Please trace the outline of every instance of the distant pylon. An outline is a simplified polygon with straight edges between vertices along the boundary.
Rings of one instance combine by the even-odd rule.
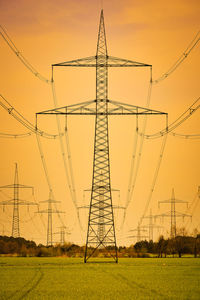
[[[147,216],[142,217],[144,218],[148,218],[149,220],[149,224],[140,226],[143,228],[148,228],[149,230],[149,241],[153,241],[154,235],[153,237],[154,228],[163,228],[163,226],[158,225],[153,222],[153,218],[157,217],[157,215],[152,215],[152,210],[150,210],[150,214]]]
[[[91,115],[95,116],[95,136],[94,145],[93,168],[92,186],[91,193],[86,244],[84,259],[85,264],[91,256],[93,256],[98,248],[104,247],[107,252],[114,258],[115,262],[118,262],[117,247],[115,231],[115,226],[113,210],[110,171],[109,137],[108,130],[108,115],[167,115],[166,113],[119,102],[108,99],[108,67],[148,67],[152,68],[151,65],[129,60],[119,58],[108,55],[104,21],[103,9],[101,11],[98,35],[96,56],[94,56],[58,63],[52,65],[52,82],[53,80],[53,68],[58,66],[62,67],[66,66],[75,67],[94,67],[96,70],[96,96],[95,100],[80,103],[72,105],[40,112],[36,114],[36,130],[37,128],[37,117],[39,114],[85,115]],[[100,225],[103,219],[104,224]]]
[[[19,184],[18,173],[18,167],[16,162],[15,167],[15,169],[14,184],[3,186],[0,187],[1,189],[5,188],[7,189],[12,188],[13,190],[13,199],[4,201],[1,201],[0,204],[4,206],[11,205],[13,206],[13,210],[12,229],[12,233],[11,235],[16,238],[19,237],[20,237],[20,221],[19,206],[24,205],[37,205],[37,203],[24,200],[21,200],[19,197],[19,189],[23,189],[28,188],[32,189],[32,193],[34,193],[34,189],[32,186],[28,186]]]
[[[175,238],[177,234],[177,230],[176,221],[177,217],[191,217],[191,215],[183,213],[176,211],[176,204],[179,203],[186,203],[188,206],[188,201],[180,200],[175,198],[174,187],[172,190],[171,198],[167,200],[159,201],[158,203],[159,205],[163,203],[170,203],[171,205],[171,209],[169,212],[158,215],[156,216],[166,217],[170,217],[171,223],[170,230],[170,234],[171,238]]]
[[[136,238],[137,240],[137,242],[139,242],[143,239],[149,238],[148,237],[148,236],[144,234],[140,234],[142,233],[140,232],[145,233],[147,232],[147,230],[142,228],[139,222],[138,225],[135,229],[130,230],[130,232],[132,232],[136,231],[137,233],[136,235],[132,235],[128,237],[131,238]]]
[[[59,227],[60,231],[58,232],[52,233],[55,234],[59,234],[60,236],[60,245],[64,245],[66,241],[65,238],[65,234],[69,235],[71,234],[67,231],[67,227],[65,226],[61,226]]]
[[[40,201],[40,203],[46,203],[48,204],[48,208],[45,210],[40,210],[36,213],[47,213],[48,218],[47,223],[47,246],[52,246],[53,244],[53,233],[52,228],[53,230],[52,214],[55,213],[64,213],[64,212],[57,210],[52,209],[52,203],[60,203],[60,201],[53,200],[52,197],[52,193],[50,190],[49,194],[49,198],[46,200]]]

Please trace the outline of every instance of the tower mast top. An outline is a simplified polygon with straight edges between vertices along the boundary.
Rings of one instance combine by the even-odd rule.
[[[105,30],[105,26],[104,19],[103,8],[101,11],[99,27],[98,37],[97,46],[97,51],[96,53],[97,57],[100,56],[106,56],[108,55],[107,50],[106,35]]]

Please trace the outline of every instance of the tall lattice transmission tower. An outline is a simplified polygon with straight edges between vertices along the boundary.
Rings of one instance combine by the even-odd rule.
[[[22,189],[32,189],[32,195],[34,192],[34,188],[31,186],[30,186],[19,184],[18,171],[18,166],[16,162],[15,167],[15,169],[14,184],[3,186],[0,187],[0,189],[13,189],[13,199],[8,200],[0,202],[0,205],[7,206],[11,205],[13,208],[12,228],[12,233],[11,235],[16,238],[19,237],[20,237],[20,213],[19,208],[20,206],[24,206],[37,205],[37,203],[25,200],[20,199],[19,196],[19,190]]]
[[[91,115],[95,116],[95,136],[94,147],[93,170],[92,184],[89,213],[86,246],[84,261],[85,262],[93,255],[98,248],[104,247],[110,254],[116,262],[118,261],[114,219],[113,210],[110,171],[109,137],[108,128],[108,115],[154,115],[167,114],[162,112],[109,100],[108,95],[108,67],[147,67],[152,68],[151,65],[114,57],[108,55],[104,19],[103,10],[101,10],[100,21],[98,35],[96,56],[73,60],[52,65],[52,82],[53,80],[53,73],[54,67],[92,67],[96,68],[96,98],[92,101],[82,102],[82,103],[44,111],[36,114],[36,129],[37,127],[37,117],[39,114],[68,115]]]

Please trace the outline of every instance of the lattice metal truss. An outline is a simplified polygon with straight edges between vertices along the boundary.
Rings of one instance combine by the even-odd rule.
[[[180,203],[181,204],[185,203],[188,207],[188,202],[183,200],[177,199],[176,200],[175,196],[174,187],[172,190],[171,198],[166,200],[160,201],[158,203],[160,207],[160,204],[169,203],[171,206],[171,210],[165,213],[156,216],[159,217],[169,217],[171,222],[170,231],[170,236],[171,238],[175,238],[177,234],[176,230],[177,230],[176,220],[178,217],[182,217],[184,219],[185,217],[189,217],[191,218],[192,216],[188,214],[184,213],[179,213],[181,212],[176,211],[176,204]]]
[[[111,187],[109,150],[108,115],[154,115],[167,114],[162,112],[109,100],[108,97],[108,67],[152,67],[151,65],[114,57],[108,55],[104,22],[103,9],[101,12],[96,56],[55,64],[52,67],[52,69],[57,66],[62,67],[68,66],[75,67],[96,67],[96,98],[95,100],[45,111],[36,114],[36,125],[37,123],[37,116],[40,114],[78,115],[95,115],[95,136],[94,149],[93,172],[91,195],[89,214],[88,227],[86,243],[86,248],[84,261],[86,262],[95,252],[99,248],[105,247],[117,263],[118,260],[113,211]]]
[[[28,186],[20,184],[19,185],[18,172],[18,167],[16,162],[15,167],[15,169],[14,184],[3,186],[0,187],[2,189],[13,189],[13,199],[8,200],[0,202],[0,205],[6,206],[10,205],[13,206],[13,210],[12,229],[12,237],[16,238],[20,237],[20,218],[19,207],[23,205],[24,206],[25,205],[29,207],[31,205],[37,205],[37,203],[25,200],[20,199],[19,196],[19,190],[22,189],[30,189],[32,190],[32,194],[34,193],[34,189],[32,186]]]
[[[52,199],[52,193],[50,190],[49,194],[49,198],[46,200],[40,201],[40,203],[44,203],[48,204],[48,208],[44,210],[39,210],[36,212],[41,214],[46,213],[48,217],[47,224],[47,246],[52,246],[53,244],[53,219],[52,214],[64,213],[64,211],[60,211],[56,209],[56,210],[52,208],[52,204],[60,203],[60,201],[55,201],[57,200]]]

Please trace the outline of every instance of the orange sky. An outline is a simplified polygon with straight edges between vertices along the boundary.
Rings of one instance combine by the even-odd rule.
[[[24,1],[0,1],[0,16],[1,24],[6,30],[18,48],[29,61],[40,73],[49,78],[51,74],[51,64],[78,58],[95,55],[101,1],[60,1]],[[187,47],[199,29],[200,1],[133,1],[103,1],[108,50],[109,55],[135,60],[153,65],[153,79],[157,78],[170,68]],[[156,202],[170,198],[173,187],[177,198],[192,202],[200,184],[199,140],[181,139],[169,136],[167,142],[161,167],[150,205],[154,214],[169,211],[169,206],[163,205],[159,212]],[[33,76],[17,58],[1,37],[0,44],[0,62],[1,94],[20,112],[33,123],[35,122],[35,112],[53,108],[53,100],[50,86]],[[198,45],[176,71],[169,78],[152,87],[151,108],[169,113],[169,123],[173,121],[199,97],[199,85],[200,49]],[[14,179],[14,163],[18,162],[20,183],[34,186],[37,203],[48,198],[48,189],[35,137],[31,136],[23,139],[0,139],[1,146],[0,185],[12,184]],[[125,205],[132,150],[134,142],[135,117],[110,117],[110,130],[111,180],[113,188],[120,189],[120,203],[115,195],[113,195],[116,204]],[[121,210],[116,212],[116,219],[118,244],[130,244],[133,240],[127,238],[130,234],[129,230],[135,228],[142,213],[150,191],[159,156],[162,139],[145,141],[133,198],[129,207],[123,232],[119,230],[122,214]],[[91,187],[94,131],[94,117],[68,117],[68,122],[74,174],[79,205],[83,204],[83,190]],[[71,233],[69,240],[78,243],[85,243],[86,231],[80,233],[73,204],[68,190],[58,141],[41,139],[48,168],[56,199],[61,201],[57,208],[67,211],[63,218]],[[89,69],[57,68],[55,72],[55,83],[59,107],[95,99],[95,69]],[[149,69],[128,68],[120,69],[109,70],[109,99],[145,107],[149,80]],[[36,208],[32,207],[27,215],[27,208],[20,208],[21,222],[21,236],[46,243],[46,229],[43,225],[39,216],[33,214]],[[1,108],[0,110],[1,124],[0,133],[26,133],[26,129]],[[199,110],[175,131],[184,134],[199,134]],[[7,207],[5,211],[0,210],[0,232],[11,235],[12,209]],[[50,132],[56,132],[56,125],[54,117],[41,116],[38,122],[43,129]],[[163,129],[164,118],[155,116],[148,119],[147,133]],[[190,229],[200,228],[197,217],[200,211],[200,205],[198,205]],[[82,210],[81,219],[85,230],[87,225],[87,212]],[[54,233],[61,224],[55,215],[54,224]],[[20,197],[32,200],[30,193],[26,192]],[[177,210],[185,213],[185,206],[179,205]],[[169,230],[169,220],[163,223]],[[1,194],[1,200],[7,200],[6,196]],[[86,193],[86,204],[89,198]],[[33,217],[34,223],[28,220]],[[57,235],[54,240],[60,240]],[[45,214],[43,220],[46,225]],[[44,203],[40,209],[45,208]]]

